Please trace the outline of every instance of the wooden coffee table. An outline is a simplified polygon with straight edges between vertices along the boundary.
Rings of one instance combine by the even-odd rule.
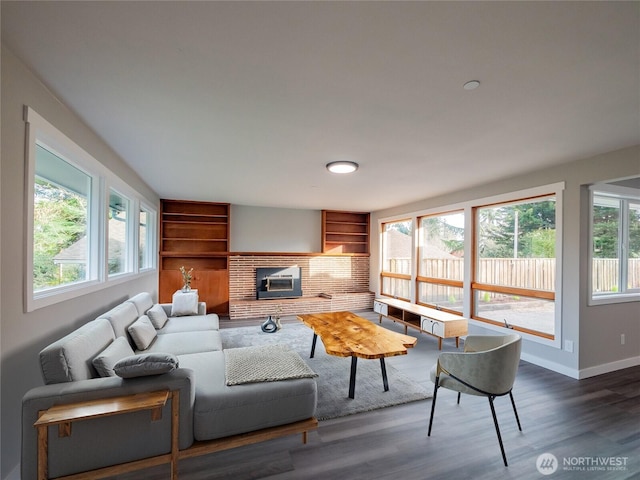
[[[407,355],[407,348],[411,348],[417,343],[417,338],[391,331],[353,313],[344,311],[310,314],[303,314],[297,316],[304,324],[312,329],[314,333],[312,343],[310,358],[314,356],[317,337],[320,337],[328,354],[335,356],[352,358],[349,387],[349,398],[354,399],[357,363],[357,358],[372,359],[380,359],[384,391],[389,390],[385,361],[385,357],[401,355]]]

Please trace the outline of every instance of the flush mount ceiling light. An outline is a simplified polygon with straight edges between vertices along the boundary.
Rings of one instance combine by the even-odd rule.
[[[472,80],[467,82],[463,85],[463,88],[466,90],[474,90],[480,86],[480,82],[476,80]]]
[[[331,162],[326,165],[327,170],[333,173],[342,174],[346,174],[351,173],[357,170],[359,165],[357,163],[350,161],[334,161],[336,162]]]

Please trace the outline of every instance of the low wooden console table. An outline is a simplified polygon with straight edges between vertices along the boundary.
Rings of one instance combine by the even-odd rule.
[[[40,412],[39,418],[33,425],[37,428],[38,444],[38,480],[48,480],[48,427],[58,425],[58,436],[63,437],[71,435],[72,426],[74,422],[96,418],[147,410],[151,411],[151,421],[161,420],[162,408],[171,397],[171,449],[170,453],[82,473],[60,477],[56,480],[85,480],[100,478],[168,463],[171,463],[171,480],[177,480],[179,402],[179,391],[164,391],[150,392],[52,406],[48,409]]]
[[[383,315],[404,325],[406,335],[408,327],[410,327],[438,338],[438,348],[442,350],[442,339],[455,337],[456,343],[456,349],[459,345],[459,337],[468,334],[468,321],[466,318],[450,313],[401,300],[386,298],[376,298],[374,301],[374,311],[379,314],[379,322],[381,323]]]

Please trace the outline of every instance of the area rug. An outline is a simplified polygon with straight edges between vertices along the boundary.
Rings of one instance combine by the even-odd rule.
[[[318,402],[316,416],[319,420],[325,420],[383,408],[426,399],[432,397],[431,393],[386,362],[386,367],[390,391],[384,391],[379,360],[358,359],[355,393],[355,399],[348,398],[348,393],[351,359],[332,356],[325,353],[321,340],[317,342],[314,358],[309,358],[313,334],[312,330],[301,324],[284,324],[282,329],[274,333],[265,333],[261,331],[260,326],[220,329],[224,349],[252,346],[283,344],[298,352],[313,371],[318,374],[316,378],[318,389]]]

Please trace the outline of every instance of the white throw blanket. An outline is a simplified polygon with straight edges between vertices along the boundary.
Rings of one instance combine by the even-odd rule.
[[[248,383],[317,377],[317,375],[305,362],[298,353],[283,345],[268,345],[264,346],[258,346],[235,348],[224,350],[225,358],[225,366],[226,384],[230,386]]]

